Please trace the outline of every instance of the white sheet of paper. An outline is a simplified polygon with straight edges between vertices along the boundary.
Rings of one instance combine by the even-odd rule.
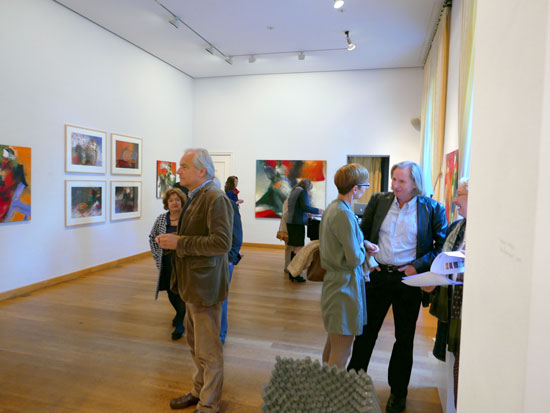
[[[457,282],[450,279],[443,275],[432,273],[434,272],[426,272],[424,273],[418,274],[402,278],[402,282],[410,286],[418,287],[427,286],[453,285],[459,285],[463,282]]]
[[[458,251],[441,252],[434,260],[429,270],[433,273],[442,274],[449,274],[464,273],[464,262],[465,256],[462,252]]]

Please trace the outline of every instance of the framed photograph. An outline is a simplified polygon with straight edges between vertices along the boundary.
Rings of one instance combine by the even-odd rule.
[[[0,144],[0,223],[23,221],[31,221],[31,148],[12,145]]]
[[[157,174],[156,197],[159,198],[163,198],[167,190],[173,186],[176,182],[176,163],[167,161],[157,161]]]
[[[65,124],[65,172],[93,173],[106,173],[106,158],[107,132]]]
[[[141,181],[111,181],[111,220],[118,220],[134,218],[139,218],[141,215]]]
[[[111,174],[141,175],[142,155],[142,139],[134,137],[111,133],[111,138],[112,145],[111,154]]]
[[[106,218],[106,181],[91,181],[85,180],[81,181],[73,180],[65,180],[65,225],[70,226],[81,225],[101,222],[105,222]]]

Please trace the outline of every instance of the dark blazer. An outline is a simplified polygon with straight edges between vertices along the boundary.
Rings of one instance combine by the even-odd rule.
[[[233,210],[232,203],[219,188],[211,182],[200,189],[180,218],[180,222],[177,233],[180,237],[173,260],[173,272],[171,280],[171,290],[179,293],[182,299],[187,303],[209,306],[222,302],[227,298],[228,288],[228,253],[231,249],[233,225]]]
[[[418,273],[429,271],[433,259],[441,252],[446,235],[447,227],[447,223],[444,206],[431,198],[419,196],[417,196],[417,236],[416,259],[412,264]],[[395,198],[394,192],[387,192],[385,193],[377,193],[372,196],[366,207],[362,220],[361,228],[366,239],[378,245],[380,228]]]
[[[320,210],[311,206],[309,195],[306,190],[300,187],[294,187],[291,192],[288,198],[288,207],[287,224],[307,225],[308,213],[315,214],[319,214]]]

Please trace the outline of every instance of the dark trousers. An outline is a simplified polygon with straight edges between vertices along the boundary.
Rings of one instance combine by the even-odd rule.
[[[174,318],[174,323],[175,327],[179,327],[183,328],[183,323],[186,312],[186,306],[184,301],[183,301],[178,293],[175,293],[168,289],[167,292],[169,300],[176,312],[176,316]]]
[[[370,275],[371,281],[366,283],[367,318],[367,323],[364,327],[362,335],[356,337],[353,346],[352,356],[347,369],[362,370],[367,371],[371,356],[380,330],[388,310],[391,304],[393,310],[395,330],[395,339],[388,370],[388,380],[392,393],[400,397],[406,397],[413,363],[413,347],[416,324],[419,312],[421,300],[421,290],[417,287],[411,287],[402,283],[401,278],[405,275],[399,271],[390,273],[373,271]]]

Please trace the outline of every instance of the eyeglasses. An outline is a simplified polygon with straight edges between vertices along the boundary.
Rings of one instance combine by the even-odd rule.
[[[362,187],[366,187],[366,188],[370,187],[370,183],[365,183],[361,184],[357,184],[357,186]]]

